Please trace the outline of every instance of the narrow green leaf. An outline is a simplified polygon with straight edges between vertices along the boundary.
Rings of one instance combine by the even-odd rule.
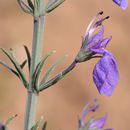
[[[18,74],[19,74],[19,77],[23,83],[26,88],[28,87],[28,82],[27,82],[21,67],[16,60],[14,56],[12,51],[11,50],[9,51],[4,50],[6,49],[1,48],[1,49],[4,53],[10,60],[13,64],[16,69]]]
[[[43,58],[39,63],[37,66],[33,75],[33,85],[36,86],[37,86],[39,77],[43,66],[45,62],[48,58],[50,56],[56,52],[57,51],[52,50],[54,51],[49,51]]]
[[[34,12],[34,6],[31,0],[27,0],[29,6]]]
[[[1,66],[2,65],[12,72],[18,77],[19,77],[19,75],[15,70],[5,63],[1,61],[0,62]]]
[[[28,47],[24,45],[24,47],[27,57],[28,63],[29,73],[30,71],[31,60],[31,56],[28,48],[26,48]]]
[[[55,9],[56,8],[64,2],[66,0],[49,0],[47,4],[45,9],[46,13],[48,13]]]
[[[34,0],[34,15],[35,17],[39,15],[39,0]]]
[[[27,4],[22,1],[24,0],[17,0],[17,1],[21,8],[25,13],[32,14],[33,16],[33,11]]]
[[[61,58],[54,63],[48,70],[45,74],[43,78],[40,83],[40,85],[41,87],[43,83],[44,84],[48,77],[54,69],[56,66],[57,66],[67,58],[67,56],[65,56]]]
[[[12,116],[6,121],[5,125],[5,129],[8,130],[9,125],[12,120],[17,116],[17,114]]]
[[[42,130],[46,130],[47,122],[45,122],[43,126]]]
[[[22,70],[27,62],[27,60],[24,60],[20,66],[22,68]]]
[[[43,120],[43,117],[41,117],[41,119],[37,121],[37,123],[30,129],[33,130],[37,130],[38,129],[40,125]]]

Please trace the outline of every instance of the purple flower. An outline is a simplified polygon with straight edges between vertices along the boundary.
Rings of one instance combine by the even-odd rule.
[[[115,3],[121,7],[123,8],[121,9],[126,9],[128,5],[128,0],[113,0]]]
[[[95,57],[101,57],[101,58],[95,66],[93,72],[93,79],[100,94],[104,94],[108,96],[110,96],[114,90],[117,84],[118,80],[118,73],[117,64],[115,59],[113,55],[107,50],[105,48],[111,39],[112,37],[110,36],[106,38],[104,38],[104,28],[102,24],[102,23],[104,20],[109,18],[109,16],[106,17],[96,22],[95,22],[94,26],[93,24],[95,20],[98,16],[103,14],[103,12],[99,12],[92,20],[89,25],[87,29],[84,37],[83,38],[82,46],[79,53],[78,54],[76,58],[77,63],[78,62],[82,62],[91,59]],[[100,25],[101,27],[101,28],[97,33],[93,35],[93,33]],[[95,56],[95,54],[99,54],[103,56]]]
[[[89,112],[94,111],[98,108],[98,105],[89,106],[92,104],[92,103],[96,101],[96,99],[94,99],[90,101],[84,108],[81,114],[79,121],[79,130],[113,130],[111,129],[103,129],[104,126],[107,119],[107,115],[106,115],[103,117],[95,119],[91,119],[86,123],[84,123],[84,120],[86,116]]]

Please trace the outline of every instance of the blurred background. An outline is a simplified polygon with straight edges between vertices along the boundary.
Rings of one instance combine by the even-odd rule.
[[[89,114],[86,119],[87,120],[91,117],[101,117],[106,113],[108,114],[108,118],[105,128],[112,128],[116,130],[130,130],[130,101],[129,103],[130,95],[130,50],[130,25],[129,27],[130,19],[130,8],[124,11],[110,0],[66,0],[61,6],[46,16],[45,21],[44,28],[45,26],[44,35],[43,54],[50,50],[55,50],[58,52],[50,57],[47,63],[44,68],[43,72],[57,59],[64,55],[68,54],[69,56],[63,63],[56,68],[52,75],[53,76],[57,74],[71,63],[73,59],[77,53],[81,45],[82,36],[84,35],[87,26],[96,13],[102,10],[104,11],[104,16],[108,15],[112,18],[104,22],[105,30],[105,36],[113,35],[113,38],[107,48],[113,53],[117,60],[120,74],[120,79],[116,89],[111,97],[101,96],[98,92],[92,80],[92,74],[93,68],[96,63],[99,59],[94,59],[84,63],[80,64],[62,80],[58,83],[52,87],[40,93],[38,105],[37,110],[37,120],[42,116],[44,116],[44,120],[47,120],[48,122],[47,130],[76,130],[78,126],[78,118],[83,108],[88,101],[95,97],[99,98],[98,103],[100,104],[100,108],[97,112]],[[22,45],[27,45],[31,49],[32,36],[33,18],[29,15],[22,12],[18,5],[16,0],[5,0],[0,2],[0,46],[6,49],[13,48],[15,55],[20,64],[26,57],[25,52]],[[15,76],[2,66],[0,66],[0,122],[5,122],[10,116],[14,114],[19,114],[12,122],[10,126],[10,130],[22,130],[25,110],[26,100],[26,91],[21,82]],[[0,52],[0,60],[4,61],[10,65],[12,65],[5,55]],[[24,70],[25,70],[26,76],[28,76],[27,64]]]

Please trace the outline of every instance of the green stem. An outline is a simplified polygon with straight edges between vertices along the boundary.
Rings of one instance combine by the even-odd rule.
[[[55,84],[60,80],[67,74],[72,70],[75,68],[76,64],[77,64],[75,60],[68,66],[68,67],[59,74],[57,75],[53,78],[48,81],[42,85],[40,86],[39,91],[41,91],[48,88],[49,87]]]
[[[37,102],[38,95],[33,91],[32,80],[33,74],[37,64],[38,64],[41,58],[42,50],[42,42],[43,28],[44,16],[42,16],[34,18],[34,28],[33,37],[32,54],[30,70],[29,87],[27,94],[28,95],[27,98],[26,112],[25,115],[24,130],[31,130],[32,127],[35,123],[36,110]]]

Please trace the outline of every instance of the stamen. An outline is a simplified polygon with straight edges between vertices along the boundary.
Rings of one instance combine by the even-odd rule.
[[[103,18],[95,23],[93,27],[96,27],[101,26],[103,21],[110,18],[109,17],[108,15],[107,17]]]
[[[107,16],[106,19],[109,19],[110,17],[111,16]]]
[[[99,11],[101,12],[97,13],[97,15],[93,18],[89,24],[85,34],[85,37],[88,33],[88,32],[90,29],[92,25],[98,16],[103,14],[103,11]]]
[[[100,15],[104,14],[103,13],[103,11],[99,12]]]

